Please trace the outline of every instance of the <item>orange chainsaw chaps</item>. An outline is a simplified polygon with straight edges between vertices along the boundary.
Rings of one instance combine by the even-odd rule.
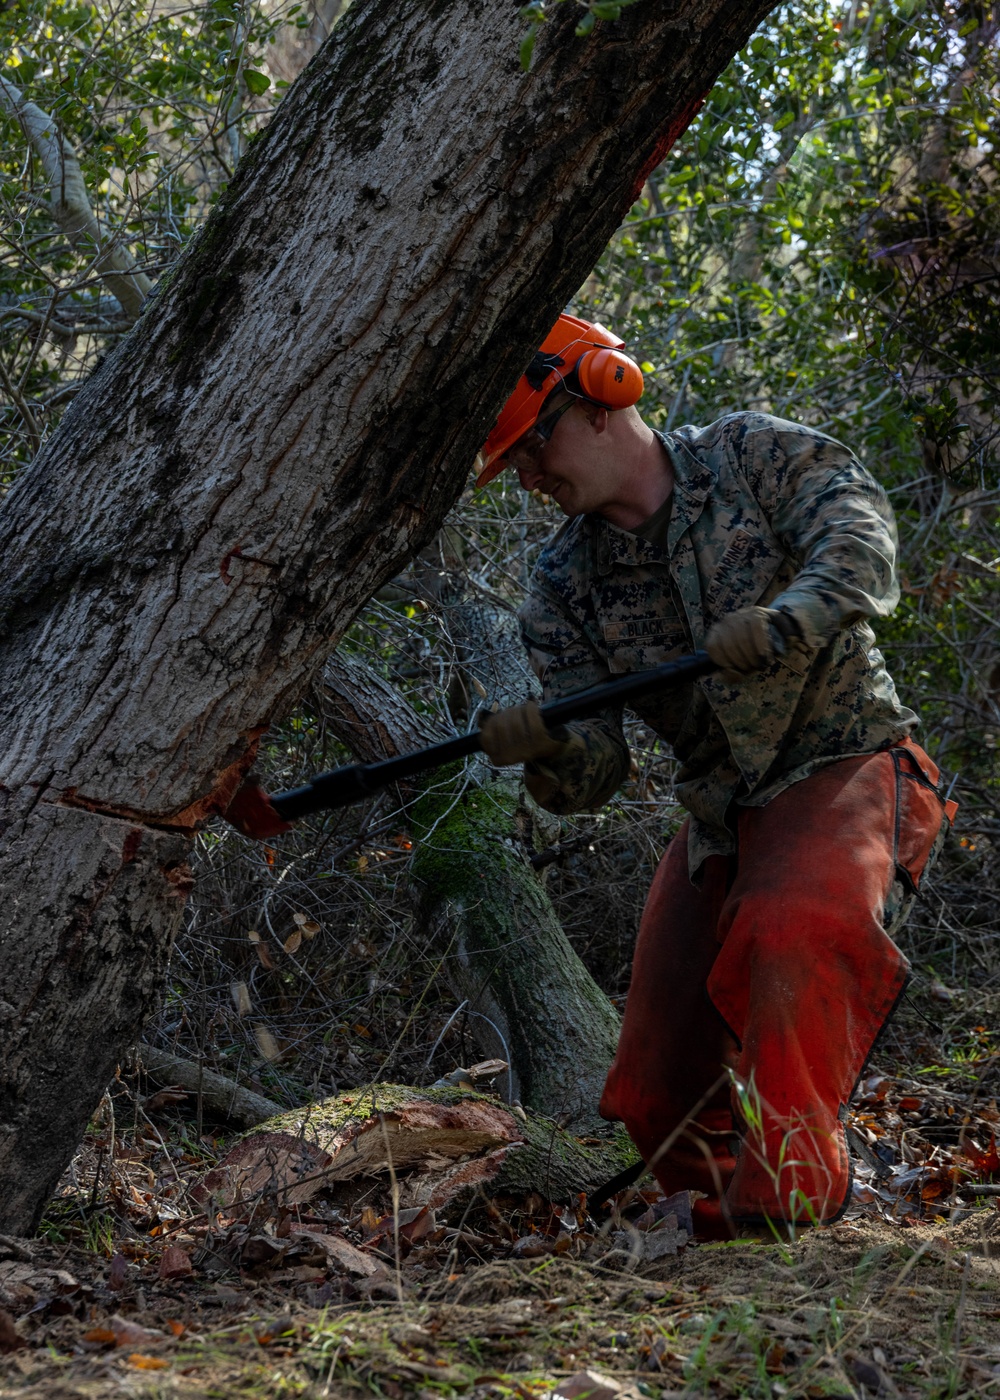
[[[916,887],[944,817],[936,766],[909,740],[880,753],[841,760],[818,770],[760,808],[738,807],[738,857],[706,860],[698,888],[687,879],[685,827],[661,861],[643,916],[619,1049],[603,1095],[601,1113],[622,1119],[666,1191],[691,1188],[707,1192],[700,1212],[709,1235],[741,1222],[828,1223],[840,1217],[850,1198],[851,1170],[844,1126],[849,1099],[877,1038],[890,1016],[908,979],[908,962],[882,927],[883,908],[898,866]],[[676,1131],[725,1069],[741,1147],[734,1163],[722,1148],[718,1094],[696,1122]],[[697,1171],[688,1154],[694,1136],[709,1144],[724,1191],[709,1188],[708,1153]]]
[[[718,951],[716,931],[725,898],[728,860],[714,855],[705,863],[700,888],[688,876],[687,821],[658,865],[642,916],[622,1032],[599,1108],[604,1118],[622,1120],[645,1161],[652,1164],[657,1180],[668,1195],[684,1189],[705,1193],[694,1205],[696,1232],[703,1237],[731,1234],[719,1215],[719,1199],[735,1168],[728,1068],[736,1070],[737,1044],[708,997],[705,985]]]

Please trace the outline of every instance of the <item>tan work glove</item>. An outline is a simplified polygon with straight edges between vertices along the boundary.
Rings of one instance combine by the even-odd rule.
[[[546,727],[537,703],[533,700],[492,713],[481,714],[479,719],[481,747],[494,765],[500,767],[555,757],[566,747],[566,740],[555,737]]]
[[[723,680],[740,678],[768,666],[786,650],[784,639],[787,623],[792,621],[776,611],[756,606],[742,609],[727,615],[711,627],[705,641],[705,650],[720,669]]]

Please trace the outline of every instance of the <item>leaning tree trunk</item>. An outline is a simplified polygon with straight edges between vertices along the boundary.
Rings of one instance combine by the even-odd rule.
[[[618,1016],[569,943],[545,889],[529,863],[533,822],[518,771],[493,772],[481,758],[458,772],[434,773],[407,794],[415,846],[411,870],[420,925],[443,956],[443,972],[458,1001],[466,1006],[481,1059],[502,1056],[511,1066],[509,1085],[502,1078],[498,1087],[534,1110],[572,1125],[576,1131],[591,1131],[602,1124],[596,1107],[618,1037]],[[366,667],[337,654],[328,663],[321,688],[326,722],[361,762],[373,762],[433,742],[421,719],[402,697]],[[484,704],[517,702],[533,689],[514,613],[496,599],[474,596],[453,587],[447,606],[452,635],[463,654],[463,669],[484,693]]]
[[[525,1104],[589,1131],[600,1125],[597,1105],[619,1035],[618,1015],[572,949],[546,893],[524,855],[540,819],[555,820],[527,801],[519,769],[494,770],[482,754],[467,766],[458,785],[428,784],[412,812],[416,845],[412,871],[421,893],[420,910],[439,946],[449,950],[452,984],[492,1033],[482,1042],[486,1054],[502,1054],[512,1063]],[[423,555],[415,563],[413,577],[444,618],[459,660],[470,720],[476,695],[487,709],[539,697],[539,686],[528,664],[517,616],[510,604],[473,582],[467,568],[462,537],[443,530],[432,564]]]
[[[556,314],[585,278],[639,188],[773,0],[646,0],[584,41],[574,37],[575,7],[562,5],[543,31],[530,74],[518,67],[519,9],[467,0],[356,0],[251,149],[200,236],[132,331],[79,393],[54,438],[9,493],[0,516],[0,630],[0,886],[0,1230],[31,1230],[119,1059],[157,1002],[187,883],[186,855],[196,826],[226,803],[267,723],[294,703],[364,600],[436,531],[500,405]]]

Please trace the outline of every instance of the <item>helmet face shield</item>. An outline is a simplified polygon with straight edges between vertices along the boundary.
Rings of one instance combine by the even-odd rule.
[[[625,343],[605,327],[564,314],[558,320],[516,385],[480,453],[483,464],[476,481],[477,488],[485,485],[509,465],[515,465],[511,449],[550,415],[543,414],[546,405],[561,387],[576,399],[584,398],[612,410],[635,404],[642,392],[642,375],[637,365],[622,353]],[[535,457],[548,439],[543,432],[536,440]],[[560,415],[573,403],[572,397],[550,424],[549,437]]]

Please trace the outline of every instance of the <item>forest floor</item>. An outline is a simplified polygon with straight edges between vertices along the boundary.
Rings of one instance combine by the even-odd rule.
[[[394,1220],[386,1181],[363,1182],[349,1199],[318,1196],[298,1210],[233,1217],[203,1214],[190,1190],[226,1149],[225,1139],[197,1131],[171,1093],[119,1097],[114,1134],[108,1117],[96,1119],[35,1240],[0,1240],[0,1396],[46,1397],[302,1395],[528,1400],[550,1395],[604,1400],[696,1396],[901,1396],[926,1400],[1000,1394],[1000,1212],[989,1188],[1000,1175],[993,1090],[986,1091],[998,1057],[982,1031],[949,1065],[867,1076],[856,1099],[851,1126],[868,1144],[869,1164],[859,1163],[852,1207],[841,1223],[788,1238],[746,1238],[719,1244],[686,1242],[651,1191],[619,1197],[610,1215],[550,1205],[539,1196],[491,1199],[481,1194],[438,1211],[409,1210]]]
[[[1000,1384],[1000,1265],[990,1250],[995,1213],[982,1211],[955,1226],[933,1223],[904,1227],[868,1218],[810,1233],[789,1248],[751,1241],[693,1247],[629,1274],[563,1256],[475,1264],[412,1283],[403,1269],[403,1303],[392,1295],[310,1306],[291,1280],[194,1276],[181,1282],[149,1281],[112,1294],[106,1262],[75,1248],[44,1248],[29,1266],[35,1279],[57,1267],[60,1291],[16,1327],[27,1343],[4,1358],[0,1393],[58,1400],[90,1396],[382,1395],[390,1397],[541,1397],[552,1393],[636,1396],[963,1396],[995,1394]]]

